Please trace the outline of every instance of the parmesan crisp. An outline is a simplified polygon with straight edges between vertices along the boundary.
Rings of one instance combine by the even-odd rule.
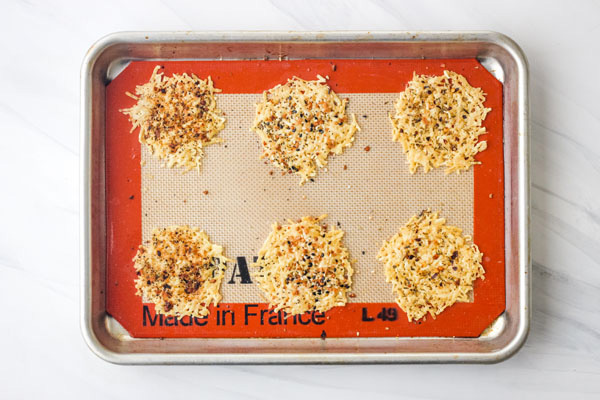
[[[424,210],[420,215],[412,217],[398,233],[384,243],[378,254],[378,260],[383,262],[386,281],[392,283],[392,289],[397,297],[396,302],[407,315],[409,321],[422,319],[427,313],[434,317],[456,302],[470,302],[474,281],[478,278],[484,279],[484,270],[481,264],[483,255],[472,241],[470,236],[462,236],[462,230],[457,227],[446,225],[446,221],[436,213]]]
[[[491,109],[484,107],[485,95],[482,89],[472,87],[463,76],[451,71],[445,71],[441,76],[414,75],[395,105],[396,114],[390,117],[393,127],[393,140],[401,143],[407,158],[411,174],[416,172],[421,165],[425,173],[434,168],[445,166],[445,172],[450,173],[465,170],[478,163],[474,158],[476,154],[486,149],[487,142],[478,140],[479,136],[487,132],[482,123]]]
[[[317,218],[305,217],[295,223],[289,220],[287,225],[273,224],[272,230],[259,252],[258,259],[252,265],[257,268],[253,275],[270,306],[276,311],[283,310],[290,315],[302,314],[308,311],[324,312],[336,306],[344,306],[347,301],[347,293],[352,283],[353,270],[350,264],[348,250],[342,245],[343,230],[329,230],[322,222],[326,215]]]
[[[201,317],[208,315],[209,311],[208,307],[211,303],[217,305],[221,299],[220,288],[228,260],[223,254],[223,248],[211,243],[207,234],[197,228],[191,228],[187,226],[172,226],[166,228],[153,230],[152,239],[145,244],[140,246],[133,261],[138,276],[135,283],[138,295],[142,296],[144,300],[155,304],[156,313],[180,318],[184,316]]]
[[[225,126],[225,119],[222,111],[217,108],[215,94],[219,89],[214,88],[211,78],[202,80],[193,74],[174,74],[170,78],[157,71],[162,67],[156,66],[148,83],[136,87],[135,94],[125,93],[137,101],[133,107],[119,111],[129,116],[132,127],[131,132],[140,126],[139,141],[147,146],[151,153],[165,162],[168,167],[184,167],[187,171],[200,168],[204,147],[223,141],[217,135]]]
[[[341,100],[326,83],[325,78],[319,76],[316,81],[308,81],[294,77],[285,84],[277,86],[263,93],[263,101],[257,104],[255,121],[251,129],[259,135],[263,148],[262,158],[266,158],[285,172],[300,174],[302,184],[316,176],[317,168],[325,167],[329,155],[342,153],[346,147],[352,146],[355,132],[360,130],[354,114],[349,119],[346,113],[347,99]]]

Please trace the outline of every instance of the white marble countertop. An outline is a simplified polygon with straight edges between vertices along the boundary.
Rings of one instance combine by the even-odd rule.
[[[598,69],[600,65],[600,3],[579,1],[538,3],[510,0],[490,4],[480,1],[445,2],[343,1],[202,1],[98,1],[94,2],[22,0],[0,2],[3,23],[0,27],[0,227],[0,304],[5,311],[0,324],[0,398],[129,398],[136,393],[148,398],[182,397],[217,398],[298,398],[331,396],[349,398],[523,398],[535,392],[548,398],[600,398],[600,186],[600,111]],[[99,359],[88,350],[79,331],[79,299],[78,216],[79,70],[84,54],[93,42],[109,32],[128,30],[234,30],[238,29],[265,30],[494,30],[511,36],[524,50],[530,62],[532,129],[531,133],[533,288],[533,318],[529,339],[520,352],[508,361],[495,365],[278,366],[150,367],[115,366]]]

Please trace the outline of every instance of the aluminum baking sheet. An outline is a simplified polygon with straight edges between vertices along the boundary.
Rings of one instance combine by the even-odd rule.
[[[523,265],[519,259],[528,248],[520,246],[520,234],[526,235],[526,229],[522,231],[510,228],[518,228],[524,214],[519,214],[520,200],[526,199],[527,187],[514,191],[513,182],[526,183],[526,174],[520,175],[525,153],[518,155],[525,145],[526,130],[519,137],[518,132],[509,130],[519,126],[519,111],[525,111],[527,97],[519,98],[520,84],[524,84],[525,71],[519,71],[519,67],[524,68],[525,64],[508,40],[496,34],[472,34],[472,40],[465,40],[471,35],[433,34],[411,34],[393,33],[376,38],[372,35],[350,34],[302,34],[298,36],[282,35],[276,40],[277,34],[239,34],[199,34],[194,38],[189,38],[180,42],[174,39],[178,34],[157,34],[153,35],[121,34],[107,38],[104,44],[97,45],[96,51],[89,54],[83,70],[84,88],[84,145],[88,145],[83,154],[89,155],[82,170],[84,174],[84,200],[91,201],[81,208],[87,210],[84,220],[84,255],[84,300],[83,325],[85,335],[94,350],[106,359],[117,362],[317,362],[451,361],[491,361],[500,359],[511,353],[523,339],[527,324],[526,294],[515,289],[527,288],[526,261]],[[275,69],[267,75],[274,79],[292,72],[297,75],[318,72],[324,75],[325,69],[337,62],[340,66],[338,75],[353,75],[354,79],[350,80],[332,73],[330,84],[340,93],[351,93],[347,96],[357,96],[350,101],[360,106],[356,111],[362,111],[363,122],[367,125],[382,116],[375,115],[384,108],[375,107],[367,113],[369,98],[383,101],[386,93],[392,95],[400,89],[379,87],[374,98],[372,88],[383,85],[380,78],[369,85],[368,76],[377,76],[377,71],[382,71],[384,77],[399,71],[412,75],[413,70],[427,74],[426,68],[432,68],[431,72],[445,68],[463,73],[469,78],[474,71],[460,71],[459,66],[469,64],[471,69],[479,65],[476,61],[469,63],[475,57],[500,80],[504,83],[504,102],[503,115],[498,115],[500,131],[496,138],[504,136],[504,145],[500,139],[497,143],[496,159],[501,161],[498,166],[486,160],[487,169],[475,169],[475,187],[472,205],[474,213],[475,240],[479,245],[477,227],[479,225],[479,233],[500,228],[500,232],[491,232],[490,247],[483,248],[484,254],[492,256],[484,265],[491,279],[486,279],[488,287],[496,278],[496,290],[475,287],[475,303],[457,305],[445,312],[435,321],[430,320],[419,326],[398,319],[374,322],[369,321],[382,307],[393,306],[384,296],[381,302],[369,302],[363,297],[360,302],[351,302],[344,312],[333,313],[324,324],[298,324],[300,329],[289,326],[279,330],[267,324],[241,326],[241,320],[248,320],[247,305],[254,303],[244,298],[243,290],[238,303],[224,303],[223,308],[231,307],[231,316],[237,313],[238,327],[193,327],[173,326],[173,320],[159,327],[142,325],[142,320],[147,317],[147,322],[156,320],[153,315],[143,313],[141,301],[131,297],[131,277],[126,277],[132,270],[130,265],[131,252],[144,234],[143,230],[157,221],[142,223],[115,216],[114,212],[132,216],[132,210],[139,210],[140,216],[144,203],[152,204],[160,199],[163,209],[168,208],[167,216],[171,216],[174,204],[179,204],[183,222],[187,223],[191,214],[201,215],[203,205],[199,205],[200,209],[193,212],[193,208],[185,207],[181,211],[181,199],[168,199],[163,195],[165,182],[178,182],[176,176],[159,176],[164,171],[140,166],[139,160],[143,152],[136,157],[114,157],[115,152],[124,151],[126,155],[140,153],[140,145],[136,145],[135,134],[128,137],[114,135],[115,123],[118,95],[122,95],[121,85],[146,82],[148,73],[159,60],[174,72],[182,72],[186,69],[204,68],[204,71],[191,70],[199,75],[212,74],[216,84],[225,88],[223,96],[231,95],[229,99],[222,99],[225,105],[231,103],[232,108],[225,111],[235,119],[235,110],[239,108],[239,96],[260,92],[271,85],[256,77],[269,71],[270,66]],[[450,217],[462,223],[468,233],[471,228],[463,215],[469,216],[469,199],[456,201],[456,196],[440,200],[432,194],[430,200],[417,202],[419,206],[429,205],[449,213]],[[397,225],[407,216],[401,211],[387,215],[383,212],[374,216],[381,218],[379,225]],[[298,204],[307,197],[292,189],[292,183],[289,179],[277,184],[289,187],[289,196],[294,204]],[[360,223],[352,219],[344,220],[345,214],[334,209],[334,216],[349,224],[351,233],[360,231]],[[495,306],[491,314],[474,314],[476,308],[491,300]],[[504,301],[504,290],[498,291],[498,278],[503,283],[506,276],[506,301],[506,307],[490,294],[501,294]],[[259,86],[248,91],[247,84],[239,85],[241,69],[253,78],[245,81]],[[352,151],[361,151],[362,141],[371,141],[375,138],[361,133]],[[189,191],[194,185],[185,186],[185,181],[166,191],[169,195],[180,187],[185,189],[182,195],[191,197]],[[116,169],[131,175],[116,183],[112,172]],[[476,331],[460,331],[457,327],[473,325],[473,319],[480,323]],[[319,199],[318,185],[306,189],[310,197]],[[332,164],[331,178],[336,183],[343,179]],[[358,260],[361,264],[374,271],[378,266],[372,261]],[[221,313],[217,310],[212,325],[221,325],[221,319],[217,316],[225,314],[224,309]],[[127,182],[131,183],[141,191],[129,195]],[[227,298],[234,299],[235,291],[225,289],[224,302]],[[486,182],[484,201],[481,189],[477,190],[477,183]],[[363,210],[362,215],[359,211],[346,214],[366,217],[371,210]],[[129,293],[129,298],[115,298],[114,293]],[[499,341],[511,339],[506,346],[495,348]],[[511,119],[506,106],[515,108],[516,113]],[[499,187],[490,186],[490,177],[501,183]],[[318,334],[327,329],[327,340],[321,340]],[[225,202],[218,199],[219,190],[215,189],[216,205]],[[368,281],[363,292],[373,297],[378,296],[368,291]],[[368,157],[386,158],[375,151]],[[495,108],[500,113],[502,101],[500,97]],[[173,62],[173,59],[195,59],[195,61]],[[493,156],[494,152],[492,147],[482,154]],[[460,183],[443,180],[452,186],[461,187]],[[118,196],[126,195],[130,201],[121,202]],[[502,268],[501,274],[492,272],[499,264]],[[495,40],[498,54],[494,57],[490,49],[494,49]],[[264,221],[262,229],[267,229],[271,221]],[[501,49],[507,52],[506,45],[514,53],[502,54]],[[265,182],[264,192],[274,186]],[[119,245],[113,248],[116,231]],[[519,286],[511,286],[510,282],[516,278]],[[150,215],[161,214],[158,206]],[[237,143],[241,149],[247,148],[249,144]],[[251,232],[261,241],[259,228],[257,232]],[[352,73],[347,72],[360,63],[358,69]],[[157,337],[169,337],[163,341],[155,342]],[[488,198],[488,192],[497,195],[495,199]],[[136,340],[134,336],[156,339]],[[247,137],[252,137],[244,126],[243,131]],[[256,69],[258,76],[252,76],[252,67]],[[500,221],[494,221],[494,215],[501,215]],[[114,221],[124,223],[120,230]],[[369,276],[368,271],[364,267],[361,274]],[[366,100],[361,98],[366,93],[372,94]],[[230,326],[233,320],[222,319],[223,325],[228,321]],[[508,75],[510,65],[514,68],[514,73]],[[343,156],[333,163],[341,165]],[[512,338],[506,337],[511,329],[514,333]],[[274,58],[281,61],[266,61],[265,58]],[[229,152],[235,152],[236,140]],[[240,256],[247,259],[252,256],[248,253]],[[486,88],[493,98],[494,90]],[[231,193],[222,193],[226,197],[231,199]],[[492,253],[499,250],[503,253],[497,256]],[[501,313],[500,317],[491,325],[492,320]],[[464,174],[462,180],[469,179],[469,174]],[[107,227],[110,234],[110,241],[106,237]],[[420,62],[410,60],[425,57]],[[507,160],[502,171],[502,159]],[[399,163],[399,168],[407,168],[403,163]],[[268,197],[272,197],[278,192],[274,190]],[[148,62],[139,62],[133,60],[153,60]],[[235,64],[239,70],[236,80]],[[361,294],[359,279],[357,293]],[[489,176],[482,175],[484,170],[489,172]],[[361,254],[367,254],[362,250],[354,249]],[[239,118],[248,118],[249,112]],[[270,214],[259,216],[264,220]],[[514,159],[517,170],[512,169]],[[506,242],[504,248],[501,244],[503,238]],[[494,236],[498,243],[493,247]],[[104,117],[102,110],[106,110],[106,121]],[[143,70],[132,73],[138,67]],[[327,202],[321,199],[316,204]],[[423,53],[418,57],[415,51]],[[376,128],[366,130],[372,133]],[[240,203],[238,208],[242,209],[244,205]],[[512,220],[516,210],[517,218]],[[131,141],[132,150],[127,146]],[[431,40],[436,35],[439,40]],[[131,92],[133,87],[125,87]],[[203,185],[211,185],[207,180]],[[480,334],[486,326],[490,327]],[[309,58],[313,60],[297,61]],[[516,145],[512,151],[510,145]],[[358,165],[354,159],[352,165]],[[296,218],[301,215],[289,215]],[[478,298],[478,292],[484,295]],[[276,213],[272,216],[282,217]],[[192,337],[196,339],[180,339]],[[374,162],[365,161],[370,165]],[[365,76],[360,76],[361,70]]]

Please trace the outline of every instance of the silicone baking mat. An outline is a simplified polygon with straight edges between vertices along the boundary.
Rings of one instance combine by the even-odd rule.
[[[299,60],[295,61],[237,61],[133,62],[108,85],[106,96],[107,311],[134,337],[320,337],[395,336],[478,336],[504,309],[504,243],[502,125],[502,85],[475,60]],[[455,304],[434,319],[410,323],[395,303],[390,284],[385,282],[382,264],[375,259],[382,242],[394,234],[411,216],[427,208],[438,211],[448,222],[471,234],[484,255],[485,280],[476,282],[472,302]],[[445,175],[443,169],[410,175],[400,144],[391,141],[391,124],[388,117],[398,96],[414,73],[441,74],[445,68],[465,75],[471,85],[481,87],[487,95],[486,106],[492,108],[485,121],[488,149],[476,157],[483,163],[461,174]],[[250,274],[250,265],[275,221],[328,214],[325,222],[346,231],[344,242],[355,262],[352,295],[347,306],[336,308],[324,314],[316,312],[296,317],[270,312]],[[315,79],[317,74],[329,77],[328,83],[340,96],[349,98],[348,112],[355,114],[362,130],[356,134],[355,144],[341,155],[330,158],[326,170],[321,169],[314,181],[301,186],[297,175],[281,175],[280,170],[259,160],[261,149],[257,135],[249,131],[261,92],[295,75],[305,79]],[[217,95],[218,106],[226,113],[226,129],[219,134],[226,142],[207,147],[200,172],[164,168],[137,140],[137,130],[130,134],[131,125],[119,109],[130,107],[135,101],[124,94],[147,81],[156,65],[163,65],[165,74],[188,72],[203,78],[209,75],[222,93]],[[152,228],[183,224],[198,226],[209,234],[212,242],[224,246],[226,255],[237,262],[228,265],[222,287],[223,300],[205,319],[163,317],[154,313],[154,308],[135,295],[133,258],[140,243],[150,238]]]

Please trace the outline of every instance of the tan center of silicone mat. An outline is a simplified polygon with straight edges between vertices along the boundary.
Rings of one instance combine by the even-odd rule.
[[[355,114],[362,130],[356,134],[354,145],[339,156],[330,156],[327,168],[319,171],[314,181],[300,187],[298,175],[281,175],[281,170],[259,159],[261,148],[257,135],[249,130],[255,115],[255,105],[261,98],[262,94],[217,94],[218,107],[226,113],[226,128],[220,134],[225,143],[206,147],[201,172],[163,168],[146,148],[142,147],[142,240],[149,240],[153,228],[186,224],[199,227],[208,233],[212,242],[224,246],[228,258],[245,257],[249,265],[269,233],[273,222],[327,214],[326,224],[337,226],[345,232],[344,242],[355,262],[352,291],[357,297],[349,298],[349,302],[372,303],[394,303],[390,284],[386,284],[382,264],[375,259],[383,241],[393,235],[412,216],[427,208],[440,212],[448,223],[462,228],[465,234],[473,233],[473,168],[460,174],[445,175],[442,168],[425,174],[420,171],[411,176],[400,144],[393,142],[388,112],[393,112],[398,93],[355,93],[338,95],[349,98],[348,112]],[[222,287],[223,303],[255,303],[264,301],[255,284],[229,284],[234,269],[230,263]]]

